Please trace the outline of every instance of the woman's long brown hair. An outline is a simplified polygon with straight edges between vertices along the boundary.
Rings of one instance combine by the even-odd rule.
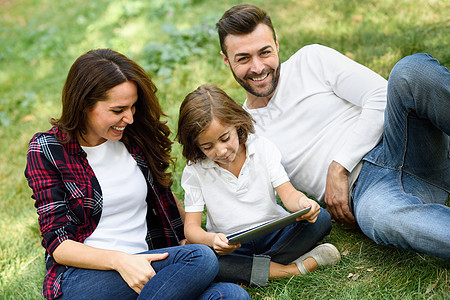
[[[122,141],[127,145],[137,145],[142,151],[156,182],[165,187],[170,187],[172,183],[171,174],[168,169],[174,162],[174,158],[170,156],[172,142],[169,137],[170,131],[166,120],[161,120],[162,117],[166,117],[162,110],[156,95],[157,89],[149,76],[138,64],[119,53],[109,49],[96,49],[88,52],[78,58],[72,66],[68,74],[62,93],[62,113],[59,119],[50,119],[52,125],[57,126],[67,134],[66,140],[60,142],[67,142],[70,138],[86,134],[86,114],[99,101],[107,100],[107,92],[112,88],[126,81],[134,82],[137,86],[138,94],[138,99],[135,105],[136,110],[133,124],[128,125],[123,135]]]

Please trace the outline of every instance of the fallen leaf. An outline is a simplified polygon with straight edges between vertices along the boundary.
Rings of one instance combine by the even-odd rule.
[[[355,15],[352,17],[352,21],[356,23],[358,23],[362,21],[363,20],[363,16],[361,15]]]
[[[27,115],[25,116],[20,120],[22,123],[35,120],[37,118],[33,115]]]
[[[358,273],[352,274],[354,273],[349,273],[347,277],[348,278],[350,278],[354,280],[357,280],[360,275]]]
[[[348,255],[349,251],[347,249],[345,250],[340,254],[343,256],[344,256]]]

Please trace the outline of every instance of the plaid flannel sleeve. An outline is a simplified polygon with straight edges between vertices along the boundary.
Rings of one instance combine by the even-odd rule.
[[[62,150],[61,144],[48,136],[42,135],[35,137],[31,140],[27,154],[27,164],[25,174],[29,185],[33,192],[32,197],[35,201],[35,206],[37,210],[40,229],[43,239],[42,244],[45,249],[51,254],[61,242],[67,239],[74,239],[74,229],[71,228],[68,216],[68,206],[66,202],[68,197],[61,175],[56,162],[54,147],[60,147]]]

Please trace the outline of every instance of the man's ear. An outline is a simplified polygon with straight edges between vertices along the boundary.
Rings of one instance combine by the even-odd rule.
[[[222,55],[224,63],[229,67],[230,67],[228,58],[227,58],[226,54],[223,53],[223,51],[220,51],[221,56]]]
[[[279,36],[275,35],[275,40],[277,51],[278,52],[279,52],[279,48],[278,37]]]

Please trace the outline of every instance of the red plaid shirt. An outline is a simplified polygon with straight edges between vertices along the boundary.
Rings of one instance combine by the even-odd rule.
[[[92,234],[99,222],[102,209],[102,191],[93,171],[88,163],[86,154],[80,146],[76,138],[72,138],[67,144],[61,144],[54,136],[63,138],[65,134],[55,127],[45,133],[38,133],[31,139],[27,155],[27,163],[25,175],[33,192],[32,198],[35,199],[43,246],[46,250],[46,267],[47,273],[44,280],[43,291],[44,298],[54,299],[62,294],[60,283],[62,274],[68,267],[57,264],[52,256],[53,251],[65,240],[69,239],[83,243],[86,238]],[[146,200],[147,204],[147,225],[148,229],[146,241],[150,249],[154,249],[179,245],[179,241],[184,239],[183,226],[171,189],[161,187],[154,181],[140,149],[132,145],[125,145],[143,173],[149,188]]]

